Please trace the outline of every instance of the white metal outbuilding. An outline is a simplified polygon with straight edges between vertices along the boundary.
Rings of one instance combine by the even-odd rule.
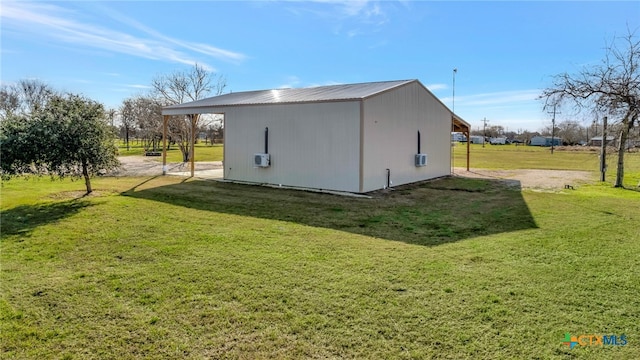
[[[451,150],[450,135],[452,130],[468,132],[469,124],[456,116],[422,84],[417,80],[403,80],[294,89],[279,89],[231,93],[188,103],[164,107],[165,123],[168,116],[209,113],[224,114],[224,179],[230,180],[362,193],[398,185],[449,175],[451,171]]]

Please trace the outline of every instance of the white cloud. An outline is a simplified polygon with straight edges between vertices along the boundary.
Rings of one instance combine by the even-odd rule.
[[[281,89],[298,87],[301,83],[300,79],[296,76],[287,76],[284,83],[276,87],[276,89]]]
[[[299,77],[295,76],[287,76],[284,83],[280,85],[275,87],[275,89],[295,88],[299,88],[316,87],[322,86],[341,85],[345,83],[339,82],[330,80],[320,83],[304,83]]]
[[[433,92],[434,91],[446,89],[448,88],[448,86],[447,84],[437,83],[435,84],[429,84],[425,86],[429,89],[429,90]]]
[[[142,37],[131,35],[127,33],[76,20],[77,14],[70,10],[55,5],[45,4],[7,1],[3,3],[2,11],[0,17],[3,22],[3,26],[25,32],[30,32],[39,37],[49,37],[65,43],[111,51],[149,59],[181,63],[191,65],[198,63],[206,67],[211,68],[197,60],[194,56],[185,52],[185,50],[228,61],[241,61],[245,59],[245,55],[206,44],[187,42],[169,37],[132,20],[108,11],[104,12],[119,20],[145,33],[150,37]]]
[[[243,54],[215,47],[207,44],[187,42],[176,39],[165,35],[139,22],[113,10],[105,7],[100,7],[102,13],[109,16],[113,19],[137,29],[161,41],[181,47],[209,56],[229,61],[241,61],[247,57]]]
[[[528,102],[535,101],[542,91],[534,88],[529,90],[522,90],[498,92],[474,94],[475,95],[455,96],[456,105],[475,106],[504,105],[512,105],[521,102]],[[447,98],[440,98],[444,102],[451,101],[451,97]]]
[[[339,85],[343,85],[345,83],[333,81],[329,80],[331,81],[326,81],[322,83],[312,83],[306,86],[308,87],[312,87],[327,86]]]
[[[126,85],[123,85],[129,88],[140,89],[151,89],[152,87],[147,85],[137,84],[130,84]]]
[[[306,9],[295,8],[289,7],[288,11],[294,14],[312,13],[332,23],[333,34],[346,36],[350,38],[367,34],[379,32],[382,26],[389,22],[389,18],[383,7],[384,1],[358,0],[312,0],[309,2],[324,5],[327,5],[328,10],[321,10],[313,9],[312,11],[308,5],[309,1],[292,1],[292,2],[304,4]]]
[[[356,17],[362,20],[379,19],[381,18],[386,19],[386,14],[380,5],[380,1],[362,0],[313,0],[312,2],[322,3],[334,5],[335,8],[339,9],[339,15],[343,17]]]

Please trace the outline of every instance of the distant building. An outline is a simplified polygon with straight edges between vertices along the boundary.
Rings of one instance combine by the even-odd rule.
[[[470,142],[473,144],[482,144],[484,140],[484,137],[482,136],[471,136],[470,138]]]
[[[465,142],[467,141],[467,137],[462,133],[458,132],[453,132],[451,133],[452,141],[457,142]]]
[[[590,139],[589,144],[591,146],[602,146],[602,136],[597,136]],[[615,146],[616,142],[616,140],[614,136],[607,136],[606,139],[606,145],[609,146]]]
[[[531,138],[529,145],[532,146],[558,146],[562,145],[562,139],[558,137],[535,136]]]

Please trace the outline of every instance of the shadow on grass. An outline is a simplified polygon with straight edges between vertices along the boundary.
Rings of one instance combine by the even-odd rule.
[[[26,236],[37,227],[56,222],[77,213],[83,209],[94,204],[84,200],[73,199],[67,201],[43,204],[29,205],[23,205],[7,210],[3,210],[0,214],[0,222],[2,227],[0,239],[6,236],[17,235]]]
[[[199,180],[195,180],[139,190],[139,185],[121,194],[125,196],[158,201],[201,210],[297,223],[317,227],[321,227],[414,244],[432,246],[478,236],[536,228],[534,220],[521,194],[519,186],[508,185],[496,180],[459,178],[445,178],[433,181],[398,187],[391,191],[382,191],[371,193],[372,199],[359,198],[283,189]],[[154,185],[148,181],[147,186]]]

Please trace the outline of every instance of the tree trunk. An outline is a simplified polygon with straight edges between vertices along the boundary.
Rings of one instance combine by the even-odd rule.
[[[92,189],[89,175],[88,171],[88,167],[86,161],[83,161],[82,164],[82,171],[85,181],[86,188],[87,192],[85,193],[90,194],[92,191]]]
[[[600,181],[605,183],[606,179],[606,172],[607,168],[606,163],[606,147],[607,143],[606,141],[607,135],[606,137],[607,131],[607,116],[603,117],[603,126],[601,146],[600,161]]]
[[[620,136],[618,154],[618,158],[616,178],[615,182],[614,187],[623,187],[624,171],[624,155],[629,132],[633,124],[633,120],[628,117],[625,122],[624,120]]]
[[[127,151],[131,150],[130,149],[129,142],[129,130],[128,126],[125,126],[125,139]]]

